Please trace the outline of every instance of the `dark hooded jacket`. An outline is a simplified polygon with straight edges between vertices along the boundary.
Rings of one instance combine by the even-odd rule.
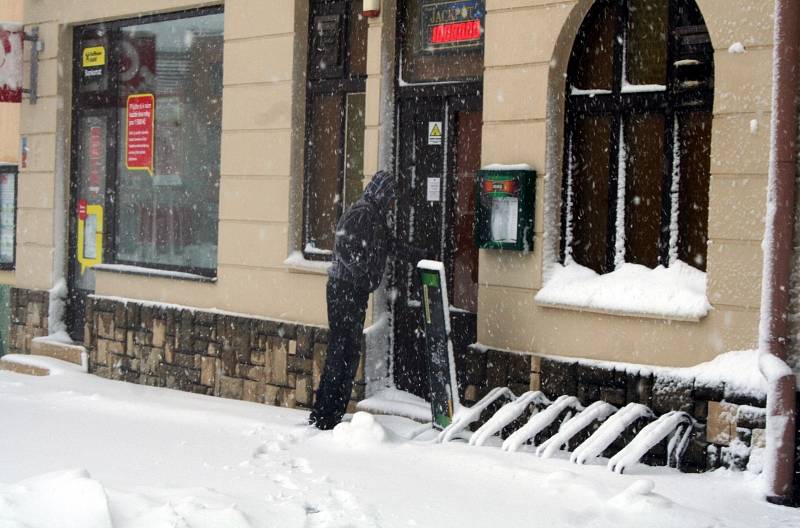
[[[368,185],[362,197],[358,200],[343,214],[338,223],[335,236],[333,263],[329,270],[329,277],[349,282],[362,289],[373,291],[380,285],[386,262],[389,255],[414,263],[426,257],[426,252],[400,242],[394,237],[387,221],[390,204],[395,196],[395,179],[393,174],[379,170]]]

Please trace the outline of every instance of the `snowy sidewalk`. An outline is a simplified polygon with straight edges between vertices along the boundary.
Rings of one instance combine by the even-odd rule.
[[[671,469],[634,466],[626,476],[608,472],[602,459],[584,467],[571,464],[563,451],[551,459],[540,459],[525,450],[515,453],[455,444],[425,444],[404,440],[420,425],[402,418],[361,416],[363,421],[332,432],[319,433],[304,426],[304,412],[108,381],[62,365],[50,377],[36,378],[0,371],[0,528],[86,528],[417,527],[719,527],[800,528],[800,510],[768,505],[760,499],[753,475],[723,471],[702,475],[681,474]]]

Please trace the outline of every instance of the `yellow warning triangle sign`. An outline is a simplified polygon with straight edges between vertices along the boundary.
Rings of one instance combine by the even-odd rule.
[[[434,124],[430,134],[431,137],[441,137],[442,133],[440,129],[438,124]]]

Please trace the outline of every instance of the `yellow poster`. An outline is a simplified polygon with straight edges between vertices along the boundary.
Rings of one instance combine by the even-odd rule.
[[[84,68],[99,67],[104,66],[106,62],[105,49],[103,46],[96,46],[83,49],[83,53],[82,64]]]

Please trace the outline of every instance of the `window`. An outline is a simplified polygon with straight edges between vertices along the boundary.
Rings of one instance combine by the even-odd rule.
[[[17,172],[17,166],[15,165],[0,163],[0,269],[13,269],[15,264],[15,232],[16,228]]]
[[[361,196],[363,184],[367,20],[362,15],[362,0],[328,2],[320,1],[312,2],[309,24],[309,41],[307,99],[306,164],[304,207],[304,256],[309,259],[327,259],[332,255],[335,227],[342,212]]]
[[[568,67],[561,252],[565,263],[575,262],[603,274],[612,271],[624,263],[640,264],[651,268],[680,260],[704,271],[706,264],[708,197],[713,90],[713,51],[703,18],[693,0],[598,0],[587,15],[575,40]]]
[[[208,8],[84,27],[76,29],[74,167],[73,192],[79,217],[74,226],[81,279],[88,290],[93,286],[93,276],[83,271],[96,263],[108,262],[215,276],[217,259],[221,134],[223,39],[223,8]]]

